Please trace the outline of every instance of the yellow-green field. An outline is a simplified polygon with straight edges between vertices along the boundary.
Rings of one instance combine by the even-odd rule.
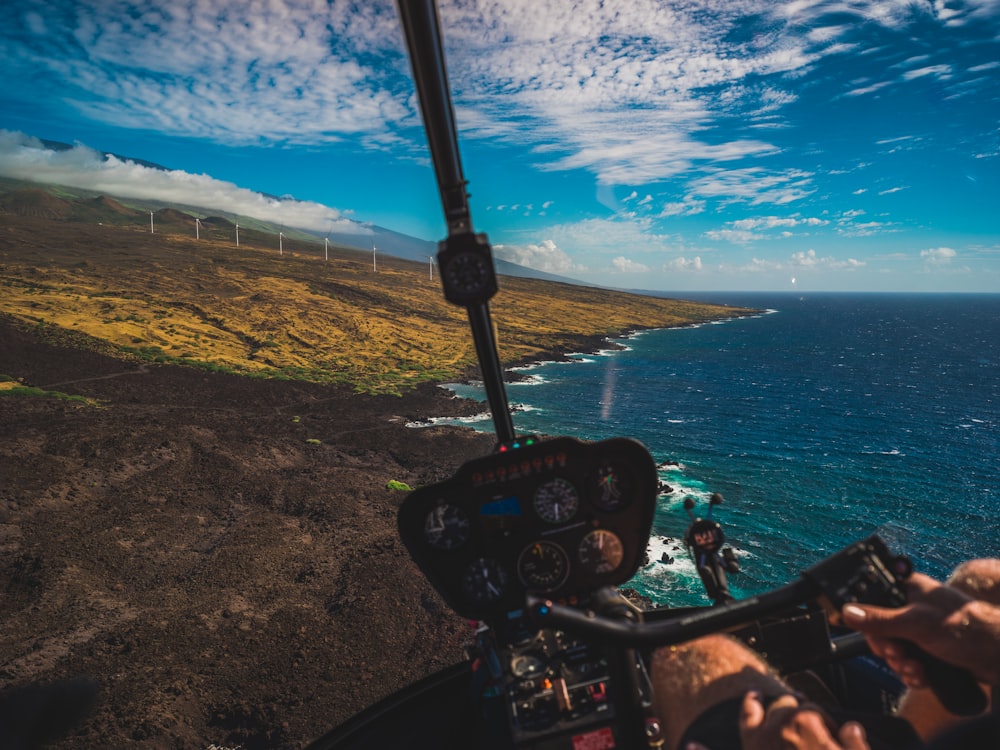
[[[60,336],[134,357],[218,368],[251,375],[346,383],[363,392],[395,392],[421,380],[441,381],[461,376],[476,363],[464,310],[444,302],[438,279],[429,279],[427,265],[383,257],[375,274],[368,254],[339,250],[323,260],[323,246],[299,242],[284,252],[164,234],[151,235],[135,229],[0,215],[0,312],[32,324],[43,324]],[[738,314],[734,309],[512,277],[501,277],[501,291],[491,304],[503,362],[511,363],[549,351],[576,348],[584,337],[642,327],[661,327]]]

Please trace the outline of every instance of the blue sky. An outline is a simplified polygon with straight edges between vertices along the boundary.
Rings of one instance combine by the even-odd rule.
[[[487,233],[499,257],[594,283],[662,290],[1000,291],[1000,0],[769,2],[754,0],[602,3],[592,0],[441,2],[441,12],[474,227]],[[0,87],[0,174],[76,185],[143,199],[175,200],[327,232],[333,226],[364,234],[370,222],[429,240],[441,239],[445,228],[393,3],[202,0],[148,3],[102,0],[86,3],[37,1],[0,6],[0,49],[5,71]],[[156,174],[141,165],[99,158],[105,150],[161,164],[172,171]],[[80,144],[58,155],[39,148],[35,137]]]

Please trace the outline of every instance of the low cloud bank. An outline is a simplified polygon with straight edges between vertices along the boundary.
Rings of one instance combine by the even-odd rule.
[[[322,233],[335,232],[340,233],[371,234],[371,228],[343,216],[338,210],[315,202],[273,198],[203,174],[194,174],[178,170],[162,170],[104,154],[81,144],[66,150],[48,149],[39,139],[14,131],[0,130],[0,175],[11,178],[80,188],[114,196],[200,207],[207,211],[251,218]]]

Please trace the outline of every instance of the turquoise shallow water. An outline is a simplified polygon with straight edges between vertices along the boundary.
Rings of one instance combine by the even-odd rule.
[[[653,331],[617,341],[627,349],[575,357],[572,363],[543,363],[525,371],[529,379],[508,389],[517,431],[572,435],[593,440],[622,434],[640,439],[663,465],[660,477],[676,491],[660,498],[649,555],[656,561],[665,550],[677,559],[673,566],[654,562],[639,572],[633,585],[663,604],[706,603],[692,565],[675,541],[689,522],[680,504],[689,494],[702,504],[712,492],[722,492],[727,502],[716,512],[745,569],[730,580],[737,595],[769,589],[795,578],[800,570],[854,540],[878,530],[896,550],[909,553],[920,570],[943,577],[958,560],[1000,552],[1000,295],[716,295],[702,298],[769,311],[755,317],[689,328]],[[476,386],[454,386],[461,395],[481,396]],[[475,425],[489,431],[492,423],[484,419]]]

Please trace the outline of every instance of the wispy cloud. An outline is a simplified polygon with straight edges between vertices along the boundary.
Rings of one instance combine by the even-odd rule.
[[[441,9],[460,125],[467,137],[502,138],[531,147],[540,169],[585,170],[605,186],[649,184],[682,175],[698,181],[692,196],[783,203],[808,195],[809,185],[786,175],[784,189],[766,189],[764,174],[752,161],[781,152],[777,144],[747,134],[757,125],[771,133],[798,98],[795,82],[828,59],[858,51],[861,27],[900,29],[918,16],[939,24],[960,25],[997,11],[963,2],[916,5],[910,0],[861,0],[833,5],[821,0],[662,3],[648,0],[618,4],[612,14],[601,0],[578,0],[571,11],[562,3],[443,0]],[[28,4],[4,3],[0,23],[10,31],[0,36],[0,51],[11,77],[30,72],[41,96],[52,80],[71,81],[75,92],[66,103],[91,118],[114,125],[238,144],[267,143],[316,144],[349,139],[366,148],[423,149],[395,6],[388,0],[354,3],[315,3],[308,0],[189,0],[159,5],[138,0],[75,3],[41,0]],[[908,59],[895,85],[930,77],[944,80],[958,73],[926,56]],[[862,96],[891,85],[886,79],[844,83],[839,95]],[[665,214],[691,213],[697,202],[668,203]],[[731,180],[719,174],[720,164],[739,163]],[[749,196],[742,177],[756,184]]]
[[[726,241],[736,243],[747,243],[764,239],[765,235],[746,230],[734,229],[718,229],[705,232],[705,237],[711,240],[718,241]]]
[[[812,184],[812,174],[803,170],[791,169],[776,171],[768,171],[761,167],[749,167],[739,169],[711,171],[704,176],[691,181],[689,185],[693,196],[721,198],[757,205],[766,203],[780,205],[803,199],[814,191]]]
[[[93,119],[117,125],[238,144],[261,142],[318,143],[358,134],[374,137],[412,115],[404,100],[410,86],[404,75],[398,24],[386,7],[343,3],[319,4],[293,0],[259,3],[248,0],[191,0],[159,5],[118,0],[95,3],[69,3],[43,0],[23,6],[8,5],[3,20],[31,31],[30,39],[3,38],[0,49],[14,76],[20,68],[47,71],[37,84],[43,94],[48,76],[73,82],[76,92],[68,104]]]
[[[773,216],[757,217],[738,220],[731,223],[736,229],[767,229],[801,227],[817,227],[826,225],[830,221],[814,217],[804,217],[798,216],[782,217]]]
[[[18,179],[78,187],[115,196],[149,200],[204,208],[237,216],[245,216],[318,232],[371,233],[371,229],[347,218],[338,210],[313,202],[270,197],[203,174],[194,174],[178,170],[161,170],[103,154],[83,145],[61,151],[49,149],[36,139],[20,133],[0,130],[0,175]]]

